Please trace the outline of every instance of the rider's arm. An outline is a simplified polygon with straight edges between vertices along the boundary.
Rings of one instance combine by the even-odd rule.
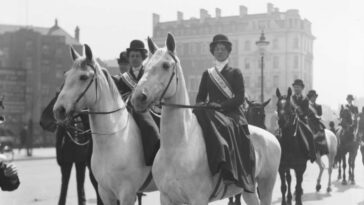
[[[207,82],[208,78],[207,73],[208,75],[207,71],[205,71],[202,76],[199,87],[199,90],[196,98],[196,102],[197,104],[201,103],[205,103],[207,99],[208,93],[208,89]]]
[[[234,93],[234,97],[225,101],[226,102],[221,103],[222,108],[225,110],[233,110],[237,108],[242,104],[243,104],[244,100],[245,91],[244,84],[243,76],[240,70],[239,69],[235,69],[233,70],[234,74],[233,75],[234,77],[232,82],[230,82],[232,91]]]

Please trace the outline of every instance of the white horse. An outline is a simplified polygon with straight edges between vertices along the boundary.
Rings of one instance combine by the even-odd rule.
[[[194,114],[188,109],[182,109],[169,106],[163,106],[162,110],[161,129],[161,147],[157,155],[152,168],[153,176],[157,186],[161,193],[161,201],[162,205],[173,204],[182,204],[205,205],[212,201],[231,196],[243,192],[244,200],[249,204],[259,204],[270,205],[272,198],[272,191],[275,183],[281,155],[281,151],[280,146],[277,140],[273,135],[262,129],[252,126],[248,126],[251,133],[250,138],[255,149],[256,165],[256,170],[255,175],[260,195],[260,201],[256,193],[251,194],[243,191],[243,189],[231,184],[225,191],[221,187],[217,187],[219,176],[212,176],[208,164],[205,142],[203,137],[201,128]],[[132,97],[132,102],[136,110],[145,110],[152,104],[163,97],[165,103],[188,105],[189,99],[181,66],[178,59],[175,54],[175,42],[172,35],[168,34],[167,43],[167,48],[160,49],[148,38],[149,49],[153,54],[147,63],[145,69],[145,73],[139,82]],[[210,198],[215,189],[215,187],[217,191],[215,195]]]
[[[100,67],[97,62],[93,59],[91,49],[85,44],[86,58],[82,58],[71,47],[71,55],[74,61],[71,69],[65,73],[65,82],[56,102],[53,109],[55,116],[58,121],[65,121],[75,113],[79,113],[83,108],[89,108],[89,116],[93,142],[93,152],[91,162],[92,170],[98,183],[100,195],[104,203],[108,205],[116,205],[118,199],[122,205],[133,205],[138,191],[143,186],[145,191],[153,191],[157,188],[152,180],[146,188],[144,183],[150,179],[151,167],[145,165],[140,132],[133,118],[129,113],[110,75],[106,69]]]
[[[328,145],[328,155],[327,153],[328,161],[328,181],[327,192],[331,192],[332,191],[331,186],[331,180],[332,170],[334,165],[335,159],[337,152],[338,143],[336,135],[331,131],[327,129],[325,129],[325,135],[326,141]],[[320,170],[318,175],[316,187],[316,191],[320,191],[321,187],[321,179],[325,166],[323,162],[322,161],[322,156],[318,153],[316,153],[316,162],[318,165]]]

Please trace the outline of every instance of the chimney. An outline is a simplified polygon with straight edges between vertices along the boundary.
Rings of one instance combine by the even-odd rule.
[[[180,23],[183,21],[183,12],[179,11],[177,11],[177,22]]]
[[[239,16],[242,17],[246,16],[248,14],[248,10],[246,6],[241,5],[239,8]]]
[[[215,11],[216,17],[217,19],[221,17],[221,9],[220,8],[216,8]]]
[[[272,3],[268,3],[267,6],[267,13],[270,14],[274,12],[274,5]]]
[[[205,9],[200,9],[200,21],[201,23],[205,21],[205,19],[209,17],[208,11]]]
[[[78,43],[80,40],[80,30],[78,26],[76,26],[75,31],[75,36],[74,37]]]
[[[160,16],[157,14],[153,13],[152,15],[153,21],[153,27],[157,26],[158,23],[159,25],[160,20]]]

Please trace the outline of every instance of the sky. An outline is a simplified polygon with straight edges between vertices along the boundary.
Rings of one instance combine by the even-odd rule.
[[[152,34],[152,13],[159,13],[162,21],[176,20],[178,11],[183,11],[185,19],[193,17],[199,17],[199,8],[205,8],[214,16],[215,7],[222,9],[222,16],[238,15],[240,5],[248,6],[248,13],[265,13],[268,2],[272,3],[282,11],[290,9],[298,9],[302,18],[305,18],[312,22],[312,31],[316,39],[314,43],[314,81],[313,86],[319,94],[318,102],[336,108],[341,103],[345,103],[346,94],[351,93],[358,97],[364,97],[364,0],[273,0],[269,1],[253,0],[136,0],[130,1],[120,0],[0,0],[0,24],[12,24],[51,27],[57,17],[59,25],[73,35],[75,27],[79,26],[81,30],[81,42],[89,44],[95,54],[102,59],[115,59],[121,51],[127,48],[132,39],[145,39]]]

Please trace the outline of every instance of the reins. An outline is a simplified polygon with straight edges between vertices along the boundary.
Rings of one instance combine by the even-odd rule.
[[[176,77],[176,89],[178,86],[178,77],[176,74],[176,72],[178,61],[177,59],[172,52],[168,51],[168,54],[171,56],[175,63],[173,67],[173,71],[170,77],[166,87],[162,93],[159,99],[159,104],[160,106],[164,106],[176,108],[195,109],[211,109],[216,110],[216,108],[211,106],[205,105],[187,105],[170,103],[166,103],[162,101],[166,93],[169,88],[174,77]]]

